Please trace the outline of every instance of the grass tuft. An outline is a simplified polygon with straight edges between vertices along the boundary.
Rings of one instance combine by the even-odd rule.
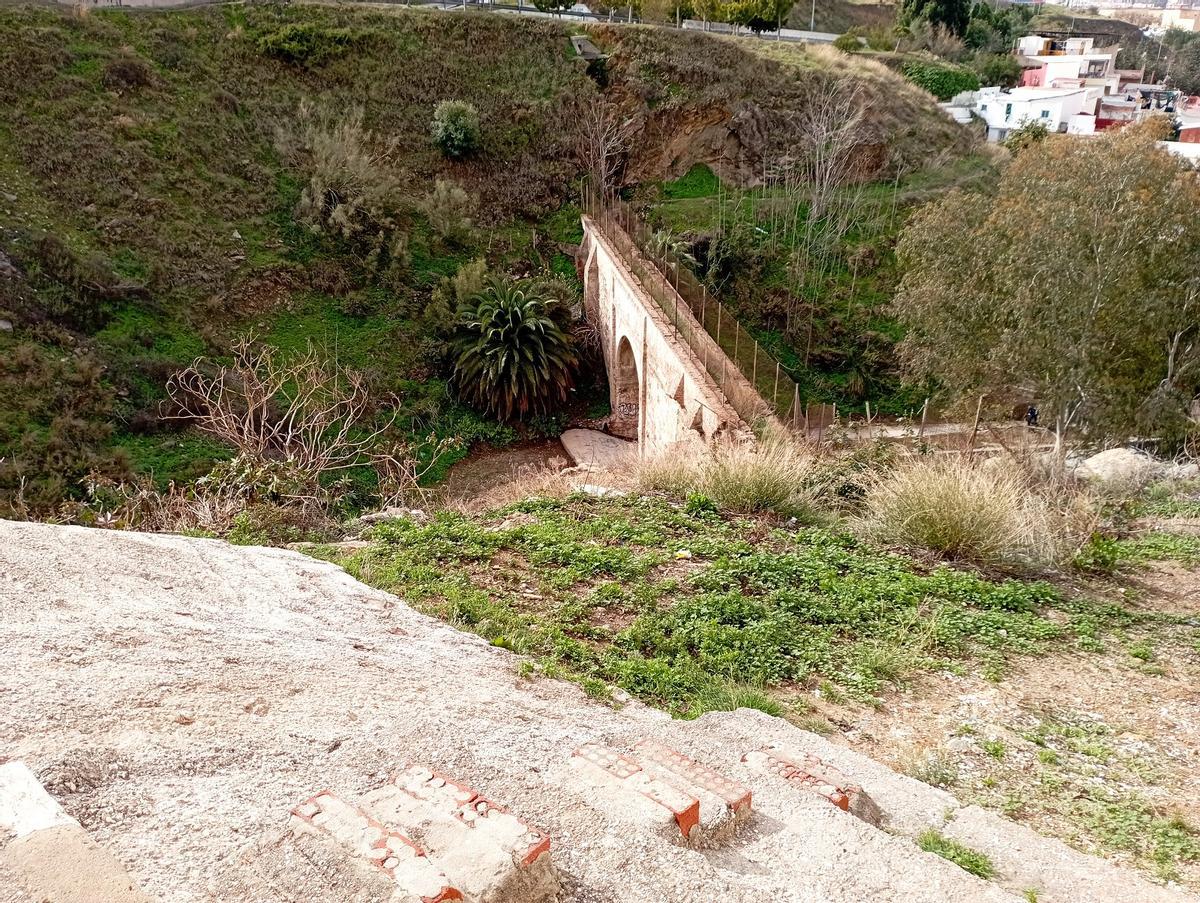
[[[867,487],[860,524],[865,534],[883,543],[933,552],[946,558],[1015,569],[1051,567],[1079,548],[1076,514],[1087,516],[1086,507],[1075,512],[1071,500],[1056,511],[1021,474],[996,466],[983,466],[961,456],[915,458],[879,475]]]
[[[946,837],[934,829],[927,829],[917,839],[918,846],[924,851],[936,854],[954,863],[966,871],[980,878],[989,879],[995,875],[995,867],[986,855]]]
[[[785,438],[769,437],[757,445],[734,443],[720,446],[708,457],[664,456],[641,463],[638,474],[638,484],[644,489],[663,491],[676,496],[701,496],[721,509],[742,514],[769,512],[795,517],[803,523],[813,523],[819,520],[815,496],[815,459],[807,449]]]

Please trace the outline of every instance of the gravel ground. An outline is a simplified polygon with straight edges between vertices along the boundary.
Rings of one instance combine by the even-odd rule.
[[[1024,889],[1037,888],[1039,901],[1161,901],[1189,899],[984,812],[782,721],[746,709],[683,723],[633,702],[619,711],[589,700],[572,684],[518,677],[519,658],[413,611],[393,597],[361,585],[336,567],[289,551],[234,547],[215,541],[0,521],[0,637],[7,661],[0,675],[0,758],[22,758],[65,809],[120,859],[147,892],[168,901],[229,900],[228,887],[248,887],[278,864],[254,862],[262,840],[286,825],[289,808],[324,787],[357,798],[411,760],[460,779],[549,833],[566,901],[871,901],[1020,900]],[[753,787],[755,813],[747,829],[723,848],[701,851],[678,846],[621,818],[568,768],[569,753],[587,739],[625,748],[650,735]],[[861,783],[886,812],[885,830],[879,830],[741,764],[743,753],[772,741],[821,756]],[[972,847],[985,851],[997,865],[997,879],[986,883],[914,845],[910,837],[930,824],[953,836],[957,821]],[[260,886],[255,899],[273,898]]]

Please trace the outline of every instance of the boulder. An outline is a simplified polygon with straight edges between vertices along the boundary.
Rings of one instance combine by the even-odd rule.
[[[1138,482],[1150,480],[1163,475],[1166,465],[1147,454],[1131,449],[1122,447],[1109,449],[1087,458],[1077,465],[1075,474],[1084,480],[1103,483],[1114,482]]]

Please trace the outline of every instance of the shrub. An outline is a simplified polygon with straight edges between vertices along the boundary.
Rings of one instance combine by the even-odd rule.
[[[123,55],[105,63],[102,78],[103,84],[111,90],[119,91],[147,87],[154,83],[154,71],[143,59],[130,55]]]
[[[851,53],[857,52],[863,50],[863,42],[856,30],[852,29],[835,38],[832,45],[837,49],[844,52]]]
[[[230,366],[201,358],[169,378],[166,390],[179,418],[192,421],[197,428],[236,449],[232,472],[221,470],[220,481],[250,488],[257,499],[322,505],[331,500],[330,482],[363,465],[375,465],[382,478],[395,476],[411,487],[418,477],[407,449],[391,442],[389,430],[396,415],[377,426],[375,406],[360,373],[326,363],[313,350],[288,360],[276,349],[247,337],[234,344]]]
[[[910,21],[907,28],[908,35],[907,48],[918,51],[926,51],[935,57],[945,60],[960,60],[964,54],[966,45],[956,32],[941,24],[924,19]]]
[[[1016,152],[1043,142],[1047,137],[1049,133],[1047,125],[1039,121],[1029,121],[1009,133],[1003,143],[1005,147],[1011,151]]]
[[[887,25],[876,25],[863,30],[862,34],[869,48],[876,51],[892,51],[896,48],[898,41],[894,28]]]
[[[701,490],[720,507],[743,513],[767,511],[799,516],[808,521],[815,520],[812,493],[809,486],[813,468],[813,459],[807,451],[794,443],[782,438],[768,438],[755,447],[744,443],[719,447],[704,467],[701,483]]]
[[[280,131],[276,143],[294,163],[307,169],[310,175],[296,208],[296,217],[313,231],[346,242],[370,270],[377,271],[406,262],[407,238],[396,220],[396,212],[400,202],[398,180],[390,166],[397,142],[381,140],[365,127],[363,109],[354,107],[342,116],[319,115],[306,105],[301,105],[297,118],[301,128],[294,132]]]
[[[452,180],[437,179],[433,190],[426,199],[426,211],[431,227],[440,238],[456,244],[462,244],[468,239],[472,226],[470,214],[474,206],[474,201],[462,187]]]
[[[1121,559],[1121,546],[1117,541],[1098,533],[1094,533],[1076,555],[1073,563],[1078,569],[1091,572],[1111,574],[1117,569]]]
[[[319,65],[330,59],[343,55],[353,43],[354,35],[349,29],[324,27],[311,23],[292,23],[258,36],[256,44],[259,52],[292,64],[310,67]]]
[[[506,421],[532,413],[545,413],[566,400],[574,384],[574,372],[578,363],[574,340],[569,328],[570,306],[531,283],[493,278],[458,310],[456,334],[451,342],[456,356],[453,381],[458,393],[472,404]]]
[[[488,279],[488,265],[483,257],[460,266],[453,277],[443,277],[433,291],[429,302],[422,313],[422,327],[428,333],[439,336],[453,330],[457,310],[486,286]]]
[[[757,445],[739,443],[720,446],[709,456],[666,455],[641,462],[638,469],[638,482],[641,487],[687,497],[689,507],[703,503],[739,513],[747,513],[767,511],[795,516],[807,522],[816,521],[814,460],[807,450],[785,438],[769,436]]]
[[[1005,87],[1013,87],[1020,81],[1022,70],[1016,58],[1007,54],[978,53],[975,58],[973,66],[982,84],[987,85],[999,85]]]
[[[945,750],[934,749],[906,764],[904,771],[911,777],[931,786],[945,789],[953,786],[958,780],[958,770],[952,755]]]
[[[908,79],[935,96],[938,100],[948,101],[961,92],[978,90],[980,86],[977,75],[965,67],[937,62],[909,61],[901,67],[902,74]]]
[[[478,150],[481,143],[481,132],[478,114],[473,104],[458,100],[446,100],[437,104],[434,112],[431,129],[433,140],[446,156],[456,158],[468,156]]]
[[[985,467],[955,456],[914,459],[878,476],[867,486],[861,523],[867,535],[882,542],[931,551],[948,558],[992,565],[1020,567],[1049,565],[1060,558],[1070,525],[1055,520],[1025,479],[999,467]]]
[[[647,458],[639,463],[637,473],[637,485],[644,490],[658,491],[681,497],[686,496],[696,491],[700,481],[702,461],[698,458],[679,454],[672,454]]]

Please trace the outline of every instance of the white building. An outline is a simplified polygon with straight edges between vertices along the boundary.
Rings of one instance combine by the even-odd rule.
[[[1066,132],[1071,121],[1081,113],[1089,113],[1094,116],[1097,102],[1101,95],[1100,89],[1081,86],[1069,88],[1027,88],[1003,89],[999,87],[984,87],[976,95],[974,111],[987,125],[988,141],[1003,141],[1011,131],[1031,122],[1041,122],[1051,132]]]

